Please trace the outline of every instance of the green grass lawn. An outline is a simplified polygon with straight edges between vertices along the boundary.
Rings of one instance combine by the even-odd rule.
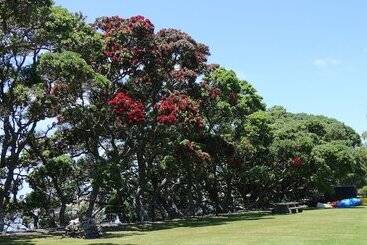
[[[25,245],[36,244],[48,245],[59,244],[75,244],[82,245],[102,244],[106,245],[125,244],[167,244],[171,245],[176,244],[342,244],[367,244],[367,207],[359,207],[351,209],[311,210],[298,214],[292,215],[271,215],[263,213],[248,213],[244,214],[195,220],[175,221],[159,226],[155,226],[154,228],[132,227],[130,231],[114,232],[107,233],[105,238],[94,240],[75,239],[56,237],[49,237],[37,238],[33,237],[11,238],[1,238],[0,243],[12,245],[19,244]]]

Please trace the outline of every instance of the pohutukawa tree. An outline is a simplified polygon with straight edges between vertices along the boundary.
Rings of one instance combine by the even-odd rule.
[[[114,93],[108,103],[114,113],[116,130],[124,130],[126,134],[120,134],[114,141],[120,141],[124,148],[133,149],[129,151],[135,160],[130,163],[132,167],[137,169],[137,184],[135,205],[137,218],[142,221],[148,219],[154,219],[155,213],[158,206],[163,206],[164,212],[172,216],[174,208],[169,205],[161,192],[166,184],[173,180],[168,180],[159,164],[167,153],[178,147],[179,143],[187,138],[192,137],[203,128],[203,119],[200,114],[199,107],[200,85],[196,80],[207,68],[206,61],[208,54],[208,49],[205,45],[198,43],[185,33],[172,29],[164,29],[156,33],[151,22],[143,17],[137,16],[125,19],[119,17],[103,18],[97,20],[96,25],[102,33],[105,41],[105,59],[104,67],[109,67],[106,75],[113,83]],[[170,147],[164,147],[165,143],[171,143]],[[119,157],[127,157],[123,155]]]

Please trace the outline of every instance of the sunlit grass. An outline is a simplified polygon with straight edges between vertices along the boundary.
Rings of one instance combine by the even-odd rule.
[[[82,245],[103,244],[107,245],[122,244],[222,244],[344,244],[367,244],[367,207],[359,207],[350,209],[313,210],[305,211],[303,213],[292,215],[273,215],[262,213],[248,213],[240,215],[236,215],[203,219],[170,222],[166,224],[152,228],[136,227],[132,227],[130,231],[110,232],[103,239],[92,240],[74,239],[58,237],[3,239],[3,244],[40,244],[44,245],[55,244],[75,244]]]

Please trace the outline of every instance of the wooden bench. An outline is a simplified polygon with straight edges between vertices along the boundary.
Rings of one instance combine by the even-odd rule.
[[[282,203],[274,203],[274,208],[272,209],[272,213],[275,214],[289,214],[300,213],[307,207],[303,205],[302,204],[301,206],[299,202],[286,202]]]

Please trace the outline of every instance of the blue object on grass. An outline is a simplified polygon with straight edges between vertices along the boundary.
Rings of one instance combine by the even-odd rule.
[[[362,200],[359,198],[351,198],[347,199],[344,199],[336,202],[336,207],[339,208],[348,208],[358,206],[362,204]]]

